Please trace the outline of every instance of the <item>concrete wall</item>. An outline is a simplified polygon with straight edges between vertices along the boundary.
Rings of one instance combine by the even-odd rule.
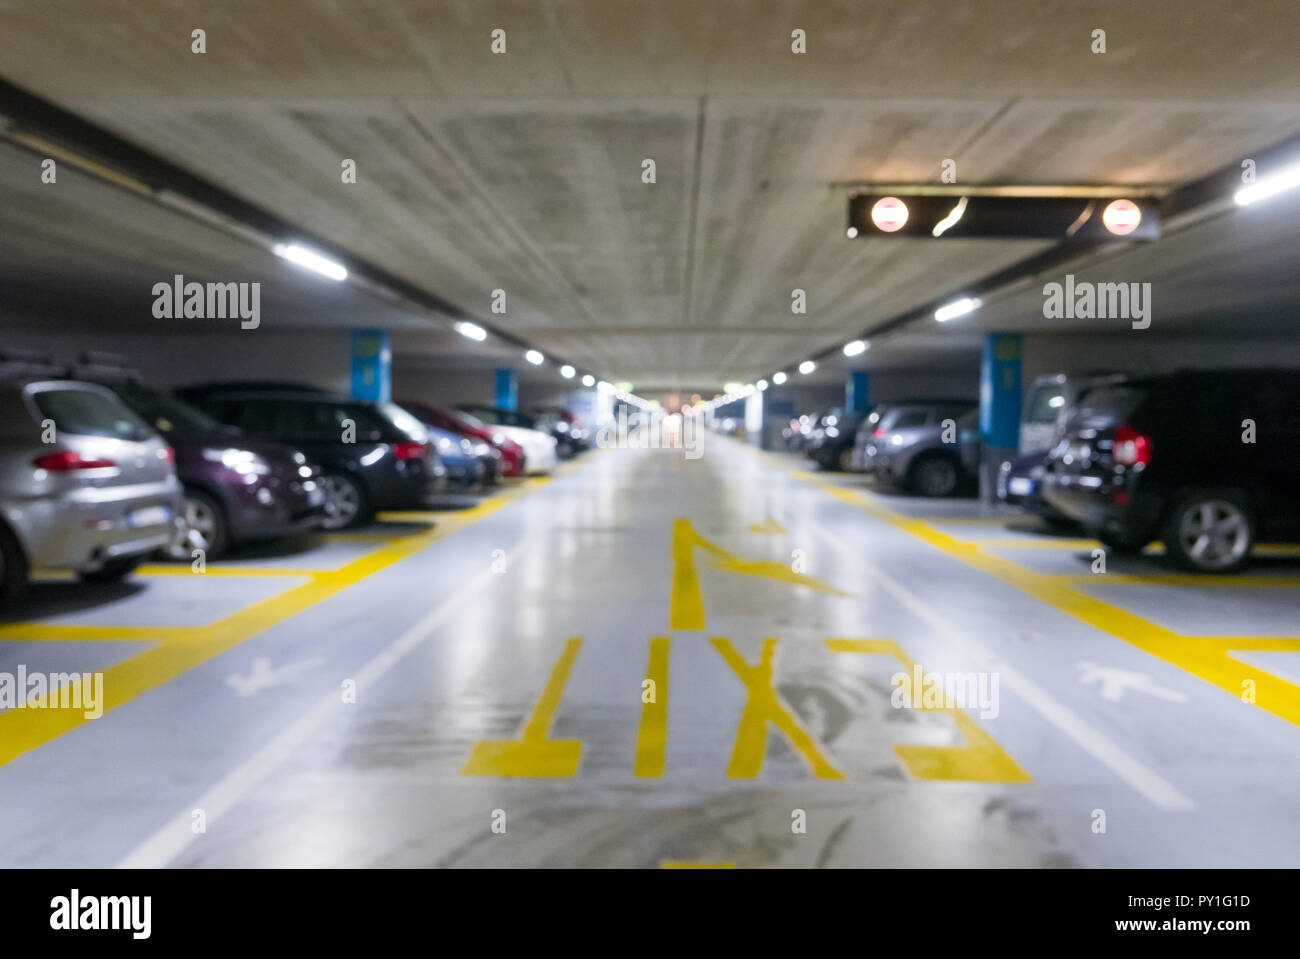
[[[108,335],[63,330],[41,331],[6,329],[0,336],[0,348],[11,347],[49,352],[57,363],[74,363],[84,350],[99,350],[120,354],[152,385],[170,387],[221,379],[271,379],[304,382],[324,388],[347,392],[350,388],[350,345],[347,331],[273,332],[264,329],[233,334],[229,331],[208,333],[186,332],[163,337],[147,332],[115,331]]]
[[[1089,334],[1030,334],[1025,337],[1022,373],[1026,389],[1035,377],[1047,373],[1103,371],[1142,373],[1166,373],[1182,368],[1247,367],[1276,366],[1300,368],[1300,338],[1285,340],[1241,339],[1226,330],[1223,337],[1214,339],[1161,337],[1142,330],[1108,336]]]

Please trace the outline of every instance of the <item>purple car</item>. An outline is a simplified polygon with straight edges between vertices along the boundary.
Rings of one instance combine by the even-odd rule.
[[[192,549],[203,549],[209,559],[242,542],[288,536],[320,527],[325,515],[325,493],[319,481],[319,468],[298,451],[275,442],[250,437],[233,427],[226,426],[171,394],[129,380],[103,383],[136,413],[157,429],[174,449],[177,474],[183,486],[182,537],[173,551],[176,558],[190,559]]]

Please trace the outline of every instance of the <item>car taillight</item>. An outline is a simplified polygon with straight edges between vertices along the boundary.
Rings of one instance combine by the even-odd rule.
[[[393,452],[397,460],[424,459],[432,444],[410,441],[397,443],[393,447]]]
[[[885,430],[880,427],[876,427],[873,432],[873,437],[878,438],[885,436]]]
[[[174,448],[167,446],[165,449],[164,457],[169,464],[175,464],[175,452]]]
[[[117,464],[112,460],[101,458],[87,458],[74,451],[63,451],[45,454],[33,460],[33,466],[51,472],[65,472],[77,470],[114,468]]]
[[[1122,425],[1116,428],[1112,448],[1113,459],[1118,464],[1129,466],[1149,464],[1151,455],[1151,439],[1130,426]]]

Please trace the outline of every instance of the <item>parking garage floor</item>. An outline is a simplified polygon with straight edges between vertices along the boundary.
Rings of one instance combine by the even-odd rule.
[[[0,855],[4,865],[115,866],[1127,866],[1300,865],[1300,655],[1300,562],[1285,548],[1264,556],[1244,577],[1187,577],[1174,573],[1157,554],[1097,561],[1091,541],[1047,534],[1026,520],[991,516],[971,500],[936,501],[878,493],[859,477],[806,472],[803,461],[714,436],[696,461],[678,451],[604,450],[492,497],[432,513],[382,515],[373,528],[213,562],[202,575],[185,566],[149,566],[122,585],[78,589],[48,581],[0,629],[0,669],[104,670],[105,712],[95,720],[69,710],[12,710],[0,715]],[[974,673],[994,695],[976,705],[894,708],[892,676]]]

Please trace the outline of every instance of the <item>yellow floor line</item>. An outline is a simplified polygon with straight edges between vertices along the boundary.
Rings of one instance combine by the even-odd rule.
[[[983,553],[976,544],[952,537],[922,522],[902,515],[881,504],[874,495],[828,484],[801,470],[793,470],[769,454],[759,452],[762,457],[829,494],[985,573],[993,576],[1056,609],[1197,676],[1249,704],[1255,705],[1300,726],[1300,686],[1232,658],[1228,650],[1250,651],[1257,648],[1252,637],[1201,637],[1181,635],[1101,600],[1076,588],[1075,576],[1037,573],[1013,561]],[[1261,649],[1269,649],[1273,640],[1261,640]]]
[[[145,565],[135,569],[135,575],[148,576],[194,576],[198,575],[218,577],[309,577],[324,574],[330,570],[291,568],[263,567],[216,566],[208,565],[202,574],[196,573],[188,564],[178,563],[174,565]]]
[[[646,672],[646,682],[651,684],[648,689],[643,683],[642,710],[636,745],[635,772],[636,777],[653,778],[662,777],[664,772],[667,735],[668,679],[670,637],[660,636],[651,638],[649,659]]]
[[[310,581],[256,603],[208,626],[192,628],[61,626],[39,623],[10,623],[0,627],[0,639],[62,639],[85,640],[144,639],[158,641],[158,645],[104,670],[104,714],[304,611],[495,512],[536,488],[536,484],[525,484],[469,509],[439,515],[437,527],[398,538],[336,570],[316,573]],[[82,710],[27,708],[0,713],[0,766],[86,722]]]

